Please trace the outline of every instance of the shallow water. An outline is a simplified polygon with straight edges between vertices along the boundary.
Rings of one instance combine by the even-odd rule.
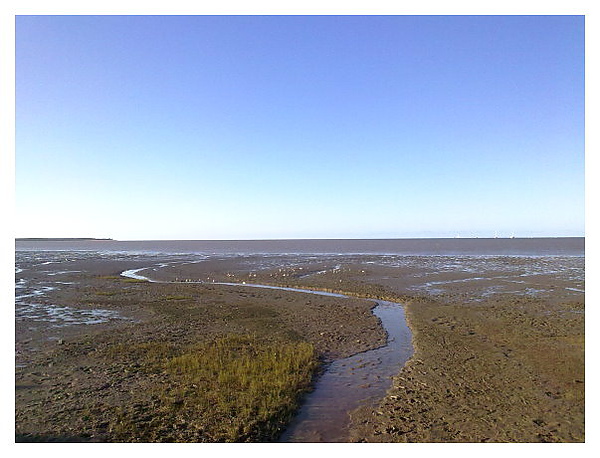
[[[63,281],[63,276],[82,272],[78,270],[45,270],[55,265],[73,260],[86,256],[80,253],[38,253],[16,252],[16,261],[19,265],[15,265],[15,322],[36,322],[49,328],[60,328],[66,326],[76,326],[100,324],[115,320],[123,320],[127,319],[118,312],[113,310],[100,309],[84,304],[77,308],[66,306],[52,301],[49,296],[54,291],[77,283],[70,281]],[[20,335],[16,335],[17,341]]]
[[[414,255],[567,255],[584,256],[585,241],[584,237],[560,237],[558,238],[435,238],[413,239],[348,239],[344,240],[326,239],[258,240],[161,240],[157,241],[73,240],[60,241],[54,240],[16,240],[16,250],[68,250],[101,251],[156,254],[174,254],[193,253],[216,254],[233,254],[264,253],[285,255],[302,253],[321,254],[391,254]]]
[[[379,317],[388,335],[388,340],[385,346],[336,361],[329,365],[316,384],[315,390],[308,395],[298,414],[280,438],[280,442],[344,442],[348,440],[349,413],[365,403],[377,401],[383,397],[392,384],[392,377],[397,374],[413,353],[410,330],[406,325],[403,308],[400,304],[383,301],[376,301],[378,305],[373,309],[373,313]]]

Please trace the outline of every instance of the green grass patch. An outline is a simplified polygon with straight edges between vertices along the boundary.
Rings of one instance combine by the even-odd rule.
[[[116,440],[151,442],[250,442],[275,440],[297,409],[302,395],[311,389],[311,382],[319,363],[312,345],[306,342],[266,342],[254,336],[231,335],[193,346],[174,356],[174,349],[166,344],[148,343],[128,350],[136,353],[136,359],[149,369],[160,372],[162,382],[154,385],[146,397],[151,404],[140,410],[124,407],[119,409],[110,429]],[[124,347],[113,351],[127,351]]]

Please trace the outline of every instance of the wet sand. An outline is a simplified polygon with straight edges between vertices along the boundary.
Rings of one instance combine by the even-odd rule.
[[[153,383],[138,369],[136,361],[115,359],[109,348],[160,339],[181,347],[215,335],[243,332],[312,342],[324,361],[331,361],[383,345],[385,333],[370,311],[373,304],[365,300],[307,296],[285,291],[255,290],[233,286],[189,284],[193,281],[249,282],[346,292],[358,296],[387,299],[404,303],[416,353],[394,380],[394,386],[379,404],[354,411],[350,442],[584,442],[584,309],[583,258],[574,257],[338,256],[233,256],[220,259],[192,259],[185,265],[182,257],[149,258],[144,256],[105,256],[100,259],[91,254],[86,259],[56,260],[42,268],[32,260],[17,277],[39,282],[45,278],[41,270],[61,272],[52,277],[65,284],[35,300],[78,309],[113,310],[121,316],[99,324],[51,327],[26,318],[16,321],[16,430],[18,440],[111,441],[111,417],[120,406],[140,403]],[[160,280],[177,280],[182,284],[165,284],[129,281],[118,276],[122,271],[153,265],[157,268],[143,273]]]
[[[352,441],[365,442],[584,442],[584,340],[583,303],[575,302],[553,305],[533,299],[505,298],[474,305],[427,301],[416,301],[408,304],[409,324],[413,331],[416,350],[413,358],[394,380],[394,386],[376,409],[355,411]]]

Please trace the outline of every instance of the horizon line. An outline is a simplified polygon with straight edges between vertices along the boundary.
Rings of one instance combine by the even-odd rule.
[[[292,241],[296,240],[301,241],[311,240],[316,241],[350,241],[354,240],[358,241],[373,240],[420,240],[424,239],[465,240],[473,240],[480,239],[484,240],[505,239],[540,239],[563,238],[585,238],[585,235],[548,235],[544,236],[439,236],[403,237],[365,237],[367,238],[355,237],[346,238],[340,237],[327,237],[319,238],[313,237],[305,238],[301,237],[281,238],[251,238],[229,239],[178,239],[174,238],[122,239],[87,237],[15,237],[15,241],[96,241],[119,242],[143,242],[166,241],[229,242],[280,241]]]

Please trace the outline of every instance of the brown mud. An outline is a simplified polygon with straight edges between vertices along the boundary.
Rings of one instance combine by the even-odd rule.
[[[147,349],[158,342],[175,355],[202,342],[210,342],[222,336],[255,336],[262,341],[283,345],[288,342],[310,342],[324,362],[341,358],[382,345],[387,337],[371,310],[374,304],[366,300],[316,296],[285,291],[250,289],[239,286],[151,283],[123,278],[118,275],[127,265],[88,263],[82,273],[62,274],[61,281],[75,284],[48,293],[46,297],[36,299],[74,308],[79,307],[118,310],[126,319],[86,326],[43,327],[34,321],[22,320],[17,322],[16,363],[16,441],[122,441],[148,440],[123,434],[120,415],[134,405],[133,419],[127,421],[142,424],[151,414],[157,385],[172,383],[163,373],[148,373],[144,366],[145,355],[134,349]],[[164,425],[164,429],[176,429],[176,433],[166,433],[160,440],[179,441],[221,440],[217,434],[203,436],[180,425]],[[259,434],[245,440],[261,440]],[[217,424],[205,425],[205,429],[216,428]]]
[[[165,266],[141,274],[178,283],[147,283],[119,277],[121,271],[148,266],[148,260],[88,260],[51,265],[57,271],[79,271],[58,276],[66,285],[38,299],[71,307],[91,307],[117,311],[126,318],[88,326],[43,327],[27,319],[16,321],[16,432],[18,441],[115,441],[115,413],[125,406],[139,406],[139,422],[151,406],[143,402],[158,384],[169,382],[162,375],[148,376],[134,356],[122,356],[113,349],[139,346],[158,341],[180,349],[224,335],[250,334],[275,342],[310,342],[325,362],[381,346],[386,335],[370,311],[374,304],[363,300],[304,295],[292,292],[190,283],[194,281],[220,281],[258,283],[338,291],[359,296],[391,300],[405,304],[415,352],[383,400],[375,406],[365,406],[352,413],[353,423],[347,440],[354,442],[584,442],[584,329],[583,258],[533,258],[499,257],[482,259],[419,257],[402,257],[398,264],[387,264],[375,256],[297,259],[291,256],[269,260],[248,256]],[[165,425],[180,430],[171,440],[202,441],[200,436],[187,433],[184,425]],[[37,275],[33,269],[20,274],[34,281]]]

